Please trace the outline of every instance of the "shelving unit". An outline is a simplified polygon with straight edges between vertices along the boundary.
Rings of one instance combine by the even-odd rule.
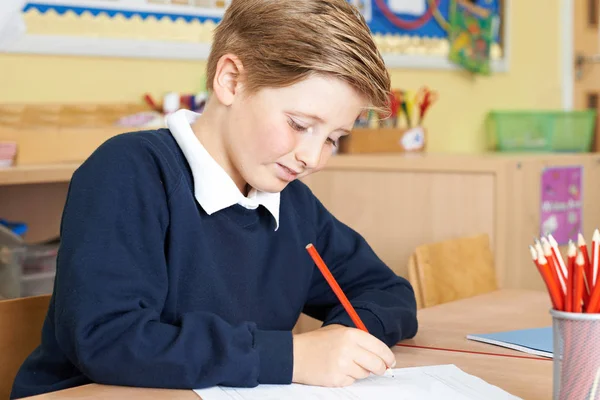
[[[69,182],[74,171],[79,167],[80,163],[69,163],[65,164],[54,164],[18,166],[5,168],[0,168],[0,186],[10,185],[33,184]]]

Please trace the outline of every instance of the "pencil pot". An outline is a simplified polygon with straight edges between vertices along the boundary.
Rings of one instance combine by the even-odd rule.
[[[570,313],[550,310],[553,320],[553,400],[579,400],[600,398],[600,314]]]

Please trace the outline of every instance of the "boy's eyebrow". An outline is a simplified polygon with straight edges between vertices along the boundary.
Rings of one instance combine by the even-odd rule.
[[[324,119],[317,115],[313,114],[306,113],[298,111],[294,112],[294,113],[307,118],[317,121],[321,123],[325,123]],[[340,128],[336,130],[338,130],[343,132],[349,135],[352,131],[344,128]]]
[[[293,113],[295,113],[300,115],[301,116],[306,117],[310,119],[315,120],[321,123],[325,123],[324,119],[317,115],[313,114],[306,113],[299,111],[297,111]]]

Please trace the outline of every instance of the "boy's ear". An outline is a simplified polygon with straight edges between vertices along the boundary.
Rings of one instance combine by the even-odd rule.
[[[244,68],[242,62],[237,56],[230,54],[225,54],[218,61],[213,82],[213,92],[222,104],[228,106],[232,104],[235,96],[241,92],[242,86],[241,77],[243,76]]]

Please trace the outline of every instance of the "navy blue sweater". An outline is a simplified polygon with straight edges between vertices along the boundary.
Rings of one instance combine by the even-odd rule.
[[[410,284],[383,264],[361,236],[333,217],[302,182],[293,182],[281,193],[280,228],[274,232],[274,219],[262,205],[254,211],[236,205],[208,216],[194,199],[192,174],[180,149],[167,129],[123,134],[108,140],[73,174],[61,225],[61,241],[54,292],[43,328],[41,345],[26,359],[15,380],[11,397],[23,397],[94,382],[115,385],[169,388],[202,388],[217,385],[250,387],[262,383],[291,383],[293,368],[292,329],[302,311],[329,324],[354,325],[304,248],[309,242],[314,243],[372,335],[391,346],[401,339],[414,336],[417,330],[415,298]]]

